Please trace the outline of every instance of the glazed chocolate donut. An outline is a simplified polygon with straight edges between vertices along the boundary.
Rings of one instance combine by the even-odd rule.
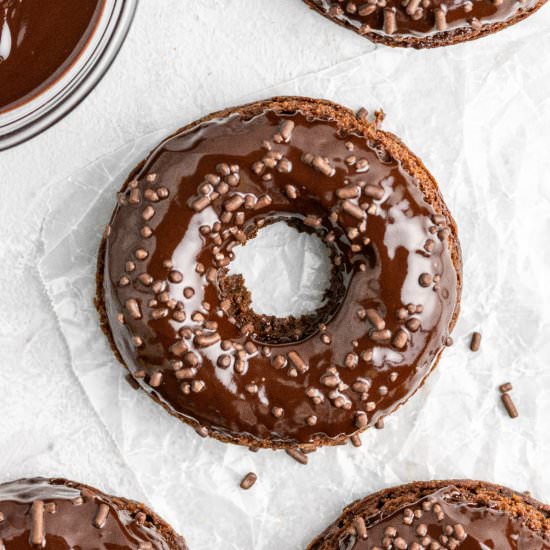
[[[420,161],[394,136],[347,109],[327,101],[304,98],[282,97],[219,112],[185,127],[159,145],[130,175],[123,187],[100,249],[96,301],[103,327],[119,360],[129,369],[132,378],[171,413],[196,427],[201,435],[254,447],[311,449],[320,444],[338,444],[379,421],[407,400],[422,384],[435,365],[458,315],[461,263],[456,228],[433,178]],[[256,313],[242,276],[228,273],[234,248],[252,239],[263,226],[281,221],[323,239],[332,259],[331,286],[321,307],[300,317],[279,318]]]
[[[524,19],[539,9],[547,0],[454,0],[447,2],[440,0],[304,0],[306,4],[331,20],[356,32],[374,42],[396,47],[430,48],[450,45],[475,39],[488,35],[503,29]]]
[[[308,550],[334,550],[347,549],[362,550],[383,548],[417,550],[428,548],[471,550],[485,550],[491,548],[501,550],[537,550],[550,549],[550,507],[527,496],[497,485],[470,480],[418,482],[381,491],[354,503],[345,509],[342,515],[308,546]]]
[[[0,484],[0,550],[25,550],[35,548],[45,548],[51,550],[82,549],[153,550],[187,550],[183,538],[175,533],[170,526],[142,504],[124,499],[107,495],[94,488],[62,479],[32,478]]]

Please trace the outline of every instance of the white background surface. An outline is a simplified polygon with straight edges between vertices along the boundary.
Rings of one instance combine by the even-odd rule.
[[[309,11],[299,0],[142,0],[131,33],[111,70],[84,103],[58,125],[28,143],[0,154],[0,481],[24,475],[62,475],[91,483],[108,491],[148,501],[188,538],[191,548],[301,548],[351,499],[384,486],[419,478],[473,477],[502,482],[550,501],[550,475],[546,466],[550,450],[550,286],[550,188],[548,184],[550,133],[550,11],[548,7],[519,26],[482,41],[441,50],[420,52],[378,48]],[[69,306],[78,301],[86,315],[70,314],[55,292],[64,282],[86,281],[97,245],[95,232],[105,223],[114,187],[110,174],[127,172],[129,159],[112,153],[152,131],[172,129],[220,107],[274,93],[298,93],[338,100],[352,107],[384,108],[389,115],[385,127],[399,134],[435,175],[461,230],[465,275],[463,313],[455,337],[457,345],[448,351],[425,389],[388,422],[385,431],[369,434],[362,449],[326,449],[312,457],[307,469],[293,463],[284,455],[251,452],[202,440],[167,419],[120,384],[120,369],[110,358],[90,367],[72,353],[83,341],[101,348],[105,344],[90,323],[90,288],[70,287]],[[96,184],[105,204],[91,213],[95,226],[76,237],[62,217],[56,234],[68,251],[83,250],[55,264],[58,273],[48,272],[48,292],[38,276],[39,260],[49,268],[54,264],[39,230],[51,224],[51,215],[65,211],[71,220],[78,202],[62,200],[79,189],[93,197]],[[512,379],[521,418],[512,422],[501,410],[495,385]],[[252,468],[260,474],[260,482],[247,494],[236,488],[239,478]],[[473,329],[483,332],[482,352],[474,356],[466,347]],[[107,394],[111,406],[125,405],[116,418],[104,403]],[[156,428],[170,432],[150,433],[147,414],[153,416]],[[151,142],[146,139],[137,148],[144,151]],[[57,299],[55,312],[49,297]]]

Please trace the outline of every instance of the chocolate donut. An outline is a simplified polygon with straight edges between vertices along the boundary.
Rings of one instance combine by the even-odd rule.
[[[308,550],[334,550],[347,549],[362,550],[383,548],[417,550],[428,548],[471,550],[485,550],[491,548],[502,550],[537,550],[550,549],[550,507],[527,496],[503,487],[478,481],[448,481],[419,482],[384,490],[356,502],[346,508],[341,516],[308,546]]]
[[[439,0],[381,0],[377,1],[351,0],[304,0],[306,4],[331,20],[368,38],[374,42],[396,47],[430,48],[455,44],[479,38],[501,30],[524,19],[539,9],[547,0],[454,0],[450,2]]]
[[[362,116],[328,101],[283,96],[216,113],[187,126],[162,142],[126,179],[100,248],[96,300],[102,326],[118,359],[128,368],[131,378],[174,415],[197,428],[199,434],[254,447],[311,449],[320,444],[341,444],[395,410],[420,387],[436,363],[455,322],[459,306],[461,262],[456,227],[428,170],[399,140]],[[234,248],[252,239],[265,225],[282,221],[322,239],[332,259],[331,286],[321,307],[300,317],[279,318],[255,313],[244,279],[228,271]]]
[[[175,533],[170,526],[142,504],[124,499],[107,495],[94,488],[62,479],[32,478],[0,484],[0,550],[23,550],[35,548],[44,548],[55,550],[86,548],[128,550],[187,550],[184,539]]]

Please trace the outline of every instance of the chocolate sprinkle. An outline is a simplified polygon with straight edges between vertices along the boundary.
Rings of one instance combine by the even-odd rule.
[[[513,386],[512,383],[508,382],[506,382],[499,386],[500,391],[503,393],[505,393],[513,390]]]
[[[300,450],[296,448],[288,448],[290,449],[285,449],[285,452],[296,461],[301,464],[306,466],[308,462],[308,458],[306,454],[305,454]]]
[[[44,510],[44,502],[40,500],[37,500],[33,502],[31,509],[31,522],[30,541],[33,546],[43,546],[45,542]]]
[[[481,334],[478,332],[474,332],[472,335],[470,346],[471,351],[476,352],[480,349],[481,338]]]
[[[240,483],[240,487],[244,490],[248,490],[256,483],[257,479],[257,475],[254,472],[250,472],[244,476]]]
[[[105,526],[107,519],[110,510],[108,505],[104,503],[99,503],[97,513],[93,523],[95,527],[101,529]]]
[[[502,401],[509,416],[513,419],[518,417],[519,415],[518,411],[509,393],[503,393],[501,396]]]

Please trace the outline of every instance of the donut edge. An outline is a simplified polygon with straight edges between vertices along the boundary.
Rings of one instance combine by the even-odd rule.
[[[507,21],[484,25],[480,30],[460,28],[449,31],[438,32],[428,37],[397,37],[393,38],[386,36],[381,36],[377,33],[371,32],[364,34],[360,33],[357,28],[345,21],[340,21],[321,11],[319,7],[315,5],[314,0],[303,0],[309,8],[336,24],[354,32],[360,36],[364,37],[376,44],[380,44],[394,48],[430,49],[458,44],[479,39],[505,29],[522,21],[540,9],[548,0],[539,0],[536,5],[528,10],[522,11],[517,13]]]
[[[546,537],[550,537],[550,506],[543,503],[524,493],[517,492],[507,487],[487,482],[465,479],[461,480],[447,480],[416,482],[384,489],[357,500],[346,506],[340,516],[310,542],[305,550],[333,550],[338,547],[334,544],[353,523],[354,518],[360,515],[366,517],[381,512],[385,514],[390,514],[427,496],[439,490],[449,486],[455,487],[460,491],[462,496],[481,505],[491,505],[494,509],[524,518],[528,527],[539,534]]]
[[[277,112],[289,112],[300,110],[327,120],[337,121],[345,130],[358,132],[368,139],[378,140],[416,181],[425,201],[433,208],[436,214],[444,215],[451,231],[448,240],[451,258],[457,278],[456,297],[455,307],[449,326],[450,334],[457,322],[460,309],[462,285],[462,257],[457,232],[457,226],[441,195],[437,182],[419,158],[410,151],[396,135],[379,129],[375,123],[359,118],[351,109],[325,99],[317,99],[301,96],[276,96],[271,98],[217,111],[188,124],[177,130],[157,144],[131,172],[118,192],[124,192],[131,181],[161,144],[184,132],[190,131],[204,123],[238,113],[245,120],[258,115],[268,109]],[[321,446],[333,446],[346,444],[352,435],[358,435],[367,430],[369,426],[335,438],[319,437],[306,443],[254,438],[246,434],[235,435],[219,432],[208,425],[208,436],[224,443],[232,443],[255,449],[265,448],[278,449],[297,449],[310,452]],[[117,360],[128,371],[129,383],[135,388],[130,370],[124,361],[115,343],[109,324],[103,295],[106,241],[105,234],[99,245],[96,278],[96,293],[94,304],[98,313],[100,327],[104,333]],[[139,387],[170,414],[197,430],[202,427],[199,421],[178,413],[160,399],[154,391]],[[434,359],[431,367],[417,387],[407,400],[396,405],[386,416],[391,415],[416,394],[439,363],[443,347]]]
[[[88,490],[96,496],[106,498],[118,506],[121,511],[126,511],[132,514],[139,512],[145,513],[150,519],[159,535],[170,548],[172,550],[189,550],[184,537],[176,532],[172,526],[147,506],[141,502],[112,495],[101,490],[93,486],[59,477],[48,477],[37,476],[17,479],[0,483],[0,489],[5,485],[27,481],[44,481],[51,485],[61,485],[70,487],[81,491]]]

